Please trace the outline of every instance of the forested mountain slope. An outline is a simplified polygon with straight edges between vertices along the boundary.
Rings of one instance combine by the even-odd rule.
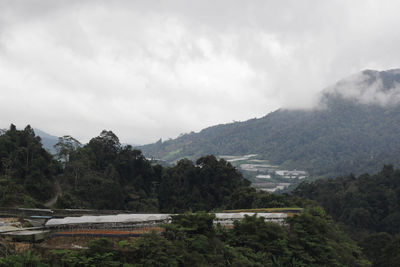
[[[315,108],[307,110],[294,110],[280,109],[261,118],[210,127],[205,129],[198,133],[185,134],[176,139],[147,145],[140,147],[145,155],[171,161],[185,157],[193,159],[206,154],[225,155],[259,154],[262,158],[270,160],[272,164],[277,164],[292,168],[305,169],[312,175],[321,176],[332,176],[352,173],[377,172],[385,162],[400,166],[400,119],[399,92],[400,72],[396,70],[381,72],[367,70],[345,79],[326,89],[321,95],[319,103]]]

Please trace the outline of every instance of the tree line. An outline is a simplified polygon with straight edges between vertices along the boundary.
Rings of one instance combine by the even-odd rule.
[[[299,204],[282,196],[272,194],[257,192],[234,166],[222,159],[218,160],[212,155],[202,156],[195,162],[185,159],[178,161],[175,166],[166,167],[156,164],[145,158],[143,154],[129,145],[123,146],[116,135],[111,131],[104,131],[84,145],[71,136],[61,137],[55,146],[57,153],[56,160],[41,146],[40,139],[29,125],[22,130],[18,130],[12,125],[0,137],[0,206],[43,207],[44,202],[56,195],[56,183],[61,186],[61,195],[54,206],[58,208],[120,209],[140,212],[166,212],[175,213],[188,211],[207,211],[224,209],[295,206]]]

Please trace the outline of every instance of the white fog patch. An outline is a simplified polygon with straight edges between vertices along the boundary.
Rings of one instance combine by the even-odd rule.
[[[360,104],[377,104],[382,106],[395,105],[400,103],[400,83],[396,82],[389,88],[385,88],[382,78],[379,72],[375,71],[368,71],[368,74],[364,72],[353,75],[343,80],[328,88],[323,92],[337,94],[343,97],[354,101]],[[394,74],[400,72],[400,70],[390,71]]]

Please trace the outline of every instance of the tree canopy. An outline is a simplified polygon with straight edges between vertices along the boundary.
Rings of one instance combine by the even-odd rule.
[[[36,206],[42,201],[47,200],[53,196],[54,188],[54,179],[59,170],[59,165],[46,150],[43,149],[40,141],[40,137],[36,136],[33,129],[28,125],[22,130],[17,130],[15,125],[11,125],[9,129],[0,136],[0,205],[5,206],[16,206],[21,205],[29,207]]]

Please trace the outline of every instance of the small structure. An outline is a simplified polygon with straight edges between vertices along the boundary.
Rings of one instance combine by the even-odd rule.
[[[284,224],[286,219],[289,216],[285,213],[264,213],[244,212],[241,212],[237,213],[216,213],[216,218],[213,223],[219,223],[222,225],[233,225],[234,221],[239,221],[243,219],[247,216],[252,216],[256,215],[257,217],[261,217],[265,219],[265,221],[270,222],[281,224]]]
[[[24,242],[28,242],[33,243],[42,241],[46,239],[49,235],[50,231],[46,230],[45,231],[41,230],[27,230],[23,231],[16,231],[4,233],[1,235],[3,236],[7,239],[12,239],[13,241]]]
[[[258,175],[257,174],[256,178],[261,179],[271,179],[271,175],[267,174],[268,175],[260,175],[262,174]]]
[[[68,217],[61,219],[50,219],[45,225],[46,229],[50,229],[54,232],[61,231],[68,229],[82,230],[86,229],[90,230],[101,229],[118,229],[133,230],[143,228],[147,228],[156,227],[157,225],[169,223],[171,222],[171,214],[121,214],[117,215],[95,216]],[[284,213],[266,213],[244,212],[237,213],[215,213],[216,217],[214,223],[219,223],[223,225],[232,225],[234,221],[241,220],[247,216],[251,216],[255,215],[258,217],[263,217],[267,221],[283,224],[288,215]]]
[[[120,214],[116,215],[91,216],[71,217],[67,217],[60,219],[51,219],[46,222],[45,227],[53,230],[74,229],[134,229],[143,227],[147,227],[169,222],[170,218],[170,214]]]
[[[307,172],[303,171],[295,170],[291,171],[287,170],[277,170],[274,172],[278,175],[283,177],[284,178],[293,179],[295,178],[302,179],[306,178],[307,174]]]

